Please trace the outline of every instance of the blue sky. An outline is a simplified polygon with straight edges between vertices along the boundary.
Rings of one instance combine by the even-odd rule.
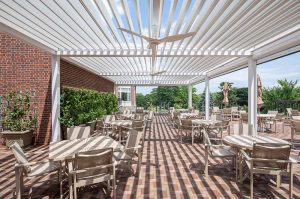
[[[297,80],[300,87],[300,52],[294,54],[283,57],[269,62],[258,65],[257,71],[261,78],[264,87],[271,87],[277,85],[277,80],[285,78],[289,80]],[[218,87],[220,83],[226,81],[233,82],[235,87],[247,87],[247,74],[248,76],[247,68],[210,80],[210,88],[211,92],[220,91]],[[146,94],[150,93],[154,87],[143,87],[139,86],[137,89],[137,93],[141,93]],[[199,83],[201,84],[195,85],[198,94],[202,93],[204,89],[204,83]]]

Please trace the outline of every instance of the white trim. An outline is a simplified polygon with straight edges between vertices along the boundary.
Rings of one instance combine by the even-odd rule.
[[[55,55],[52,55],[52,75],[51,79],[52,87],[51,85],[52,101],[52,112],[51,116],[52,120],[52,136],[51,141],[53,142],[57,142],[61,140],[61,130],[59,118],[60,116],[60,57]]]
[[[209,84],[209,82],[210,84],[209,79],[207,75],[205,78],[205,116],[206,120],[209,120],[210,118],[210,97]]]
[[[257,70],[256,61],[252,58],[248,58],[248,131],[249,135],[253,135],[256,136],[257,134]]]

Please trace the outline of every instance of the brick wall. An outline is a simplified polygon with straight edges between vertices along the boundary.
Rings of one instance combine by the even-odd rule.
[[[1,97],[11,91],[26,91],[24,90],[35,92],[35,97],[32,101],[37,111],[38,127],[36,137],[37,143],[42,144],[48,144],[51,138],[51,99],[51,55],[13,37],[6,34],[0,33],[1,40],[0,47],[1,51],[0,62],[0,81],[1,85],[0,90]]]
[[[60,64],[61,72],[61,82],[62,86],[65,86],[79,88],[86,88],[99,91],[102,92],[114,92],[114,84],[113,82],[106,79],[102,78],[97,75],[90,72],[74,65],[66,61],[62,60],[61,60]]]
[[[11,36],[0,32],[0,96],[6,95],[8,92],[13,91],[27,90],[35,93],[34,106],[37,111],[38,123],[38,127],[36,135],[36,144],[48,144],[51,139],[51,55],[37,48]],[[80,68],[61,60],[61,82],[62,86],[67,86],[92,89],[105,92],[114,92],[114,83],[109,81]]]

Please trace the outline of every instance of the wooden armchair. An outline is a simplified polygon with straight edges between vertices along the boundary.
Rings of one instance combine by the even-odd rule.
[[[80,187],[96,184],[102,182],[107,182],[107,187],[109,191],[110,187],[110,183],[112,180],[112,185],[113,197],[116,198],[116,186],[115,169],[115,165],[113,162],[113,148],[104,149],[82,152],[77,153],[79,154],[75,154],[75,158],[73,162],[69,161],[68,165],[69,173],[69,178],[70,196],[72,199],[72,193],[74,189],[74,198],[77,199],[77,189]]]
[[[190,134],[191,136],[192,142],[192,146],[194,143],[194,136],[198,134],[198,135],[202,136],[200,135],[199,126],[193,125],[192,120],[190,119],[181,119],[180,122],[179,129],[178,127],[178,132],[180,139],[181,143],[182,141],[183,133],[187,134],[186,135]]]
[[[292,198],[293,176],[292,163],[289,159],[291,149],[291,145],[285,144],[255,143],[253,147],[252,157],[243,150],[241,152],[242,161],[239,162],[240,165],[245,162],[250,172],[250,198],[253,199],[253,174],[256,173],[262,174],[277,175],[277,187],[280,187],[281,179],[281,175],[290,176],[289,198]],[[240,170],[240,176],[242,176],[242,168]],[[242,178],[240,178],[241,182],[242,184]]]
[[[228,133],[226,134],[230,135],[230,120],[223,120],[219,123],[216,123],[216,124],[210,127],[209,128],[209,133],[211,133],[215,135],[215,138],[212,139],[216,140],[221,140],[222,143],[223,139],[223,133]],[[220,138],[217,137],[220,135]]]
[[[232,149],[230,146],[220,145],[212,145],[209,137],[205,129],[203,132],[203,136],[205,148],[205,171],[204,169],[205,176],[208,176],[208,172],[209,156],[215,158],[228,158],[232,159],[232,163],[234,164],[236,156],[236,154]]]
[[[278,122],[282,122],[285,116],[284,113],[277,113],[275,117],[275,118],[272,119],[272,118],[264,123],[266,124],[264,125],[270,125],[270,130],[272,127],[273,124],[274,126],[275,134],[277,131],[277,126]]]
[[[127,163],[128,167],[132,168],[131,167],[134,157],[138,156],[138,160],[137,175],[139,175],[141,164],[141,158],[142,158],[141,154],[142,150],[142,146],[140,144],[143,134],[143,132],[132,129],[130,129],[129,132],[128,138],[127,138],[125,146],[117,151],[114,152],[114,159],[119,162],[121,163],[123,162]]]
[[[15,165],[16,188],[16,198],[19,199],[22,197],[24,183],[23,185],[23,178],[24,176],[29,177],[36,177],[49,174],[49,173],[53,172],[57,172],[58,174],[59,181],[60,187],[60,198],[64,197],[63,196],[62,189],[62,168],[60,160],[56,162],[47,160],[45,161],[33,162],[29,162],[26,155],[20,146],[16,141],[15,143],[10,146],[10,148],[14,155],[17,161]],[[27,155],[31,155],[29,154],[27,153]],[[32,153],[30,154],[34,154],[36,153]]]
[[[99,120],[97,120],[96,126],[95,135],[102,136],[112,136],[112,137],[116,136],[116,133],[117,129],[113,129],[111,125],[109,125],[105,124],[103,120],[101,119]]]
[[[294,136],[296,135],[300,135],[300,120],[291,120],[291,143],[294,144]]]

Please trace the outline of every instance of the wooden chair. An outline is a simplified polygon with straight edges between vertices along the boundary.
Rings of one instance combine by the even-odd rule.
[[[186,135],[190,134],[191,135],[192,143],[193,146],[194,142],[194,136],[198,134],[201,136],[200,134],[199,127],[198,125],[193,125],[192,120],[190,119],[181,119],[180,122],[178,130],[178,134],[180,138],[181,143],[182,141],[182,136],[185,131]]]
[[[285,116],[284,117],[284,113],[277,113],[275,117],[275,118],[268,120],[265,122],[265,125],[270,125],[270,129],[272,128],[272,124],[273,125],[275,129],[275,134],[277,131],[277,124],[278,122],[282,122],[282,120],[283,120]]]
[[[300,135],[300,120],[291,120],[291,142],[294,146],[294,136],[296,135]]]
[[[292,108],[286,108],[288,118],[289,116],[289,119],[292,115]]]
[[[130,129],[129,132],[128,138],[127,138],[125,146],[117,151],[114,152],[114,159],[119,162],[125,162],[131,169],[131,167],[134,157],[138,156],[138,162],[137,175],[139,175],[141,164],[141,155],[142,147],[140,144],[141,140],[143,136],[143,132],[132,129]]]
[[[232,149],[230,146],[220,145],[215,145],[211,144],[211,142],[206,130],[203,131],[203,136],[205,148],[205,171],[204,169],[205,176],[208,176],[208,172],[209,156],[215,158],[228,158],[232,159],[232,163],[234,164],[236,156],[236,154]]]
[[[116,198],[116,186],[115,169],[115,165],[113,162],[113,148],[104,149],[82,152],[75,154],[75,158],[72,166],[72,162],[68,162],[69,175],[71,176],[69,179],[69,183],[70,189],[73,185],[74,194],[74,198],[77,199],[77,189],[80,187],[96,184],[102,182],[107,182],[107,188],[110,189],[110,181],[112,181],[112,185],[113,197]],[[70,195],[72,199],[72,188],[70,191]],[[73,182],[70,180],[73,179]]]
[[[52,172],[56,172],[58,173],[58,177],[60,188],[60,198],[63,198],[62,187],[62,169],[61,162],[59,161],[50,161],[48,160],[36,162],[29,162],[26,155],[33,155],[37,153],[29,153],[25,154],[20,145],[16,142],[10,146],[10,148],[14,155],[17,161],[17,163],[15,166],[16,188],[16,198],[19,199],[21,198],[23,191],[23,178],[24,176],[29,177],[37,177],[39,176],[46,175]]]
[[[248,123],[248,113],[244,112],[246,113],[242,112],[240,114],[240,121],[243,123]]]
[[[67,131],[66,134],[65,139],[70,140],[78,139],[87,138],[91,136],[91,126],[76,126],[68,128],[67,127]]]
[[[147,118],[146,123],[146,128],[149,128],[150,133],[151,132],[151,128],[153,120],[154,113],[152,112],[154,111],[150,111]]]
[[[97,120],[96,126],[95,135],[102,136],[112,136],[112,137],[116,136],[116,133],[117,129],[113,129],[112,126],[105,124],[103,120],[101,119],[99,120]]]
[[[104,124],[108,124],[112,121],[115,121],[116,118],[115,115],[107,115],[103,116],[103,118]]]
[[[249,155],[243,150],[240,151],[241,155],[243,161],[240,161],[239,164],[245,162],[247,166],[250,171],[250,198],[253,199],[253,174],[255,173],[273,175],[277,175],[277,187],[280,187],[281,181],[281,175],[290,176],[289,198],[292,198],[293,176],[292,163],[289,159],[291,149],[291,145],[285,144],[281,144],[259,143],[255,143],[253,146],[252,156]],[[242,172],[242,169],[239,170]],[[241,181],[242,184],[242,178]],[[240,167],[241,169],[241,164]]]
[[[231,117],[233,121],[234,119],[235,118],[239,118],[240,114],[239,115],[238,107],[231,107]]]
[[[145,119],[145,115],[143,114],[135,114],[134,119],[137,120],[144,121]]]
[[[219,123],[217,123],[211,127],[209,127],[209,133],[211,133],[215,135],[214,141],[215,140],[221,140],[222,143],[223,139],[223,133],[228,133],[226,134],[230,135],[230,120],[223,120]],[[220,138],[218,138],[218,135],[220,135]]]

